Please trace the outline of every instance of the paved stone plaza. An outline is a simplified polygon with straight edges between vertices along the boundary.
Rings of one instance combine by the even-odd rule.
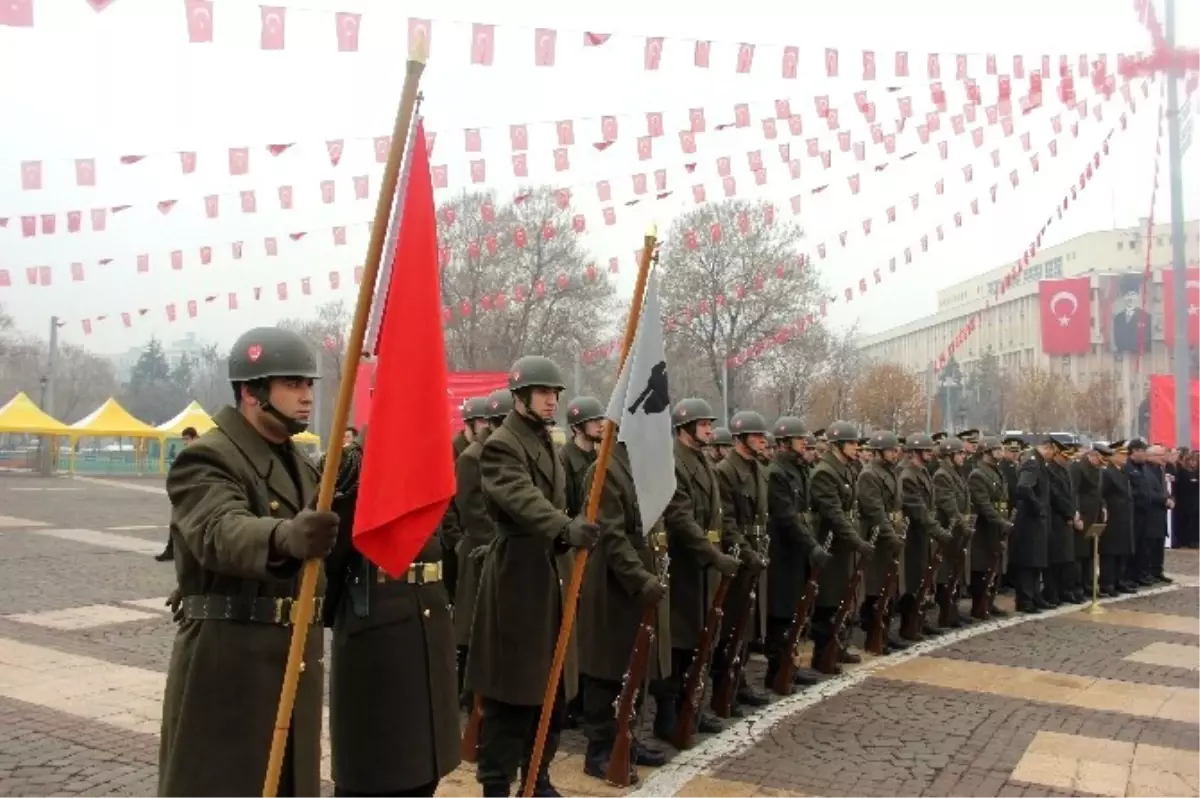
[[[1106,615],[1085,615],[1077,607],[975,627],[893,657],[872,660],[811,690],[778,702],[644,776],[638,795],[1057,795],[1148,796],[1200,795],[1200,649],[1196,551],[1168,552],[1168,567],[1177,584],[1107,604]],[[164,545],[168,505],[159,480],[44,479],[0,472],[0,795],[154,795],[160,703],[173,629],[163,601],[173,585],[173,569],[151,559]],[[616,791],[582,774],[580,737],[570,732],[554,768],[555,782],[564,793],[614,795]],[[479,795],[470,770],[462,769],[443,782],[439,795]],[[758,664],[749,677],[762,679]]]

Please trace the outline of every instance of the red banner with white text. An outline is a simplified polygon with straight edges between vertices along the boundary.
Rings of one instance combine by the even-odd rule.
[[[1044,280],[1039,283],[1040,313],[1042,345],[1044,353],[1051,355],[1086,354],[1091,348],[1091,316],[1090,277],[1079,277],[1053,280]]]
[[[493,391],[507,386],[507,372],[452,372],[448,374],[447,394],[448,407],[455,430],[461,425],[461,406],[469,398],[486,395]],[[376,363],[372,362],[364,362],[359,365],[354,403],[354,425],[361,429],[368,424],[372,408],[372,397]]]
[[[1192,268],[1186,269],[1185,285],[1186,293],[1185,304],[1187,316],[1186,326],[1188,346],[1195,347],[1200,345],[1200,268]],[[1164,339],[1168,347],[1173,347],[1175,342],[1175,326],[1174,273],[1168,269],[1163,271],[1164,327]]]
[[[1171,447],[1177,446],[1176,435],[1175,381],[1172,375],[1150,375],[1150,422],[1149,433],[1151,442]],[[1193,449],[1200,448],[1200,381],[1191,380],[1189,393],[1191,422],[1191,441],[1188,445]]]

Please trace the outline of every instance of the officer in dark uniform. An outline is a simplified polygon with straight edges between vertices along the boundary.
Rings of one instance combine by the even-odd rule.
[[[1022,452],[1026,447],[1023,436],[1019,434],[1010,434],[1000,439],[1003,446],[1002,459],[998,462],[999,469],[1004,477],[1008,494],[1008,519],[1012,521],[1018,502],[1017,492],[1018,476],[1018,465]],[[1008,546],[1004,551],[1002,577],[998,593],[1011,594],[1015,586],[1015,580],[1010,576],[1009,567]]]
[[[1100,564],[1100,588],[1108,596],[1138,593],[1138,585],[1127,578],[1128,567],[1127,561],[1135,555],[1134,500],[1129,479],[1125,468],[1129,454],[1126,441],[1122,440],[1111,443],[1101,481],[1107,527],[1099,542]]]
[[[215,427],[179,453],[166,477],[166,489],[171,505],[170,533],[174,540],[177,586],[170,600],[179,622],[168,669],[162,710],[158,794],[164,796],[205,795],[257,795],[261,791],[291,637],[290,625],[303,561],[325,558],[337,540],[338,515],[312,510],[320,478],[315,465],[294,446],[290,437],[306,429],[314,404],[313,383],[319,376],[315,354],[298,333],[264,326],[241,335],[234,344],[227,364],[236,405],[216,412]],[[283,761],[279,796],[319,795],[323,680],[323,637],[316,629],[308,637]],[[323,616],[318,605],[313,616],[317,624]]]
[[[441,779],[460,763],[458,689],[454,676],[454,641],[451,608],[442,578],[442,543],[432,535],[406,573],[395,580],[355,550],[349,531],[353,528],[362,453],[351,450],[339,470],[336,509],[345,532],[325,564],[328,582],[326,617],[333,628],[330,677],[330,735],[335,796],[428,796],[436,790]]]
[[[456,550],[462,534],[456,502],[451,502],[446,511],[439,529],[439,535],[443,548],[443,567],[444,583],[452,603],[456,600],[459,566]],[[464,426],[452,441],[455,461],[487,425],[482,413],[487,400],[483,397],[473,397],[466,400],[461,409]]]
[[[764,647],[768,663],[763,685],[770,690],[785,658],[795,655],[787,647],[787,638],[796,611],[805,592],[810,567],[821,567],[832,557],[816,540],[812,532],[808,475],[802,464],[806,447],[807,430],[802,420],[792,416],[782,416],[772,426],[777,443],[777,452],[767,472],[768,492],[768,530],[769,540],[767,633]],[[817,676],[796,670],[792,684],[803,686],[816,684]]]
[[[879,607],[889,602],[888,617],[884,618],[886,632],[884,653],[908,648],[910,644],[893,634],[890,625],[899,596],[905,592],[903,566],[898,568],[891,596],[884,596],[884,584],[893,563],[899,557],[902,565],[906,533],[898,466],[902,454],[900,442],[896,434],[890,431],[876,431],[867,440],[865,447],[875,458],[865,465],[856,482],[856,497],[860,520],[860,536],[869,537],[872,528],[879,528],[875,554],[864,570],[865,599],[859,613],[862,630],[869,633],[873,627]]]
[[[907,458],[900,472],[900,484],[904,511],[908,524],[904,562],[904,575],[906,590],[898,603],[901,620],[902,635],[906,640],[917,641],[926,636],[939,636],[943,631],[928,621],[925,604],[930,596],[917,598],[937,547],[945,547],[953,540],[952,535],[940,525],[935,514],[935,492],[930,471],[930,462],[935,460],[934,453],[937,446],[929,435],[918,433],[907,436],[905,446]]]
[[[947,627],[961,627],[973,622],[959,612],[957,589],[952,583],[957,572],[966,580],[970,573],[969,556],[972,538],[974,533],[966,479],[963,474],[965,447],[961,439],[950,437],[942,439],[938,450],[940,465],[933,478],[935,508],[939,524],[951,531],[953,537],[938,573],[936,601]]]
[[[1051,510],[1048,533],[1048,567],[1043,575],[1043,598],[1053,608],[1065,603],[1083,603],[1082,594],[1077,599],[1074,593],[1075,577],[1074,527],[1077,519],[1077,510],[1073,487],[1068,469],[1070,455],[1075,445],[1074,436],[1067,433],[1052,433],[1050,437],[1053,453],[1047,463],[1047,470],[1050,477],[1050,504]]]
[[[1024,455],[1019,466],[1016,490],[1017,500],[1009,542],[1009,572],[1015,586],[1017,611],[1028,614],[1038,613],[1049,607],[1042,595],[1040,584],[1041,577],[1048,564],[1048,532],[1051,516],[1050,494],[1051,490],[1047,461],[1053,454],[1053,446],[1048,436],[1031,434],[1024,439],[1032,445],[1032,450]]]
[[[483,446],[493,429],[498,428],[513,408],[512,395],[505,389],[499,389],[482,399],[478,412],[484,423],[475,429],[475,438],[456,462],[456,495],[454,501],[462,534],[456,549],[457,560],[460,564],[459,588],[454,610],[455,640],[458,658],[458,682],[461,704],[465,707],[472,707],[473,697],[466,676],[472,622],[474,617],[480,572],[487,547],[495,537],[495,522],[489,512],[483,491],[480,464]]]
[[[670,559],[670,624],[672,655],[671,682],[669,689],[658,691],[654,730],[658,738],[671,741],[678,714],[685,700],[684,689],[694,654],[700,642],[720,577],[732,578],[738,572],[738,559],[721,552],[721,499],[712,463],[706,455],[713,433],[712,423],[716,418],[708,402],[699,398],[687,398],[678,402],[672,412],[672,423],[676,436],[674,451],[676,490],[663,515]],[[722,723],[709,712],[699,712],[697,729],[704,734],[722,731]]]
[[[1093,541],[1086,536],[1088,530],[1103,519],[1103,502],[1101,487],[1103,452],[1112,452],[1104,444],[1095,443],[1068,467],[1076,497],[1082,529],[1076,529],[1074,544],[1078,577],[1074,592],[1076,597],[1082,601],[1091,596],[1096,565],[1093,559]]]
[[[566,415],[572,436],[561,449],[567,481],[567,512],[573,516],[584,512],[587,499],[584,482],[587,469],[595,460],[598,446],[601,442],[606,409],[597,398],[589,396],[578,396],[568,404]]]
[[[725,459],[734,444],[732,433],[726,427],[714,426],[712,431],[713,433],[711,442],[704,449],[706,455],[710,458],[711,462],[715,465]]]
[[[956,437],[963,443],[965,455],[962,470],[963,480],[966,481],[976,465],[979,454],[979,445],[983,435],[978,429],[967,429],[956,433]]]
[[[971,574],[972,617],[982,621],[992,617],[1005,617],[1007,613],[995,606],[992,586],[1002,572],[1003,554],[1012,525],[1009,519],[1009,494],[1006,479],[998,466],[1004,451],[999,437],[987,436],[980,441],[975,467],[970,473],[967,482],[971,505],[976,519],[970,552]]]
[[[477,775],[485,796],[505,796],[530,758],[552,662],[573,565],[572,548],[590,548],[598,537],[598,526],[584,517],[567,514],[566,475],[549,435],[564,382],[557,366],[544,356],[524,356],[511,367],[508,380],[515,407],[484,444],[480,461],[482,485],[491,516],[496,520],[496,536],[483,562],[471,634],[467,682],[482,699],[482,718]],[[549,766],[555,755],[566,704],[576,693],[577,670],[572,643],[569,648],[535,791],[538,796],[557,795],[549,779]]]
[[[714,690],[718,687],[734,656],[748,657],[748,643],[765,635],[765,620],[767,491],[765,467],[761,464],[760,453],[766,446],[767,424],[761,415],[753,411],[739,411],[730,421],[734,442],[733,450],[715,469],[722,505],[723,540],[726,551],[738,555],[743,565],[729,591],[724,607],[724,624],[714,663]],[[767,697],[747,683],[743,680],[737,687],[733,716],[740,714],[738,703],[754,707],[767,705]],[[749,620],[743,651],[735,651],[734,629],[743,617]]]
[[[832,559],[822,570],[811,629],[813,643],[812,666],[818,670],[824,649],[829,645],[839,645],[833,638],[833,620],[840,603],[845,599],[856,556],[872,558],[876,547],[859,535],[855,506],[855,475],[849,464],[857,458],[859,433],[853,424],[838,420],[824,431],[829,446],[811,473],[810,495],[818,539],[824,539],[829,532],[833,532]],[[843,663],[860,662],[860,657],[843,648],[838,660]],[[835,665],[832,672],[840,673],[840,665]]]

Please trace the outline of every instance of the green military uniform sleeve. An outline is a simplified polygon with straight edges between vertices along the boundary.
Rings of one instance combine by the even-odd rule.
[[[494,533],[493,520],[488,512],[481,485],[481,472],[479,459],[472,456],[460,456],[456,462],[456,478],[458,489],[452,503],[456,507],[459,527],[463,535],[476,545],[486,545],[491,542]]]
[[[561,535],[570,521],[569,515],[555,506],[531,481],[524,456],[499,435],[493,435],[483,446],[480,461],[482,488],[488,499],[517,522],[514,526],[523,531],[552,539]]]
[[[807,509],[798,505],[795,499],[796,492],[785,474],[778,468],[772,465],[767,472],[767,504],[768,516],[778,525],[777,527],[788,541],[799,546],[805,552],[816,546],[816,540],[808,526],[804,514]]]
[[[610,474],[603,484],[596,522],[600,528],[600,534],[596,544],[596,552],[602,552],[605,564],[616,581],[627,594],[637,597],[655,577],[645,567],[640,557],[626,534],[626,518],[620,481]],[[594,465],[588,472],[585,479],[589,492],[596,473]]]
[[[864,469],[858,480],[856,495],[860,517],[868,530],[878,528],[881,538],[898,538],[889,517],[889,508],[885,506],[884,491],[878,474],[869,468]]]
[[[952,477],[947,469],[941,469],[933,477],[935,507],[943,514],[951,526],[960,526],[966,521],[960,512],[956,487]]]
[[[846,516],[843,509],[839,488],[839,477],[831,468],[818,466],[813,472],[810,488],[810,498],[814,510],[823,518],[828,520],[833,526],[835,541],[846,541],[856,546],[863,541]]]
[[[705,531],[697,524],[690,494],[687,489],[689,483],[686,473],[677,461],[675,467],[676,489],[663,514],[663,523],[672,543],[692,553],[701,565],[708,566],[715,564],[719,553],[717,549],[708,539]]]
[[[241,480],[229,468],[219,452],[202,439],[180,451],[167,475],[166,488],[172,507],[172,523],[184,543],[203,569],[225,575],[248,579],[266,580],[292,577],[301,563],[290,558],[279,564],[269,563],[271,535],[284,520],[256,515]]]
[[[1009,523],[995,508],[992,499],[987,474],[981,469],[977,468],[970,475],[968,479],[968,491],[972,505],[976,513],[990,525],[997,527],[1004,527]]]
[[[918,482],[918,477],[901,474],[902,504],[906,515],[912,525],[919,530],[931,530],[939,525],[927,506],[922,495],[922,487]]]
[[[737,507],[738,493],[737,486],[733,484],[732,466],[726,466],[724,460],[714,471],[722,507],[722,542],[728,550],[732,550],[735,546],[743,550],[747,547],[747,542],[739,526],[738,521],[740,514]]]

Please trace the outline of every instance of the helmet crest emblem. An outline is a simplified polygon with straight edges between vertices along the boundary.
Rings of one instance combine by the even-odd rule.
[[[252,362],[257,362],[262,354],[262,349],[261,345],[255,344],[248,347],[247,352],[248,359]]]

